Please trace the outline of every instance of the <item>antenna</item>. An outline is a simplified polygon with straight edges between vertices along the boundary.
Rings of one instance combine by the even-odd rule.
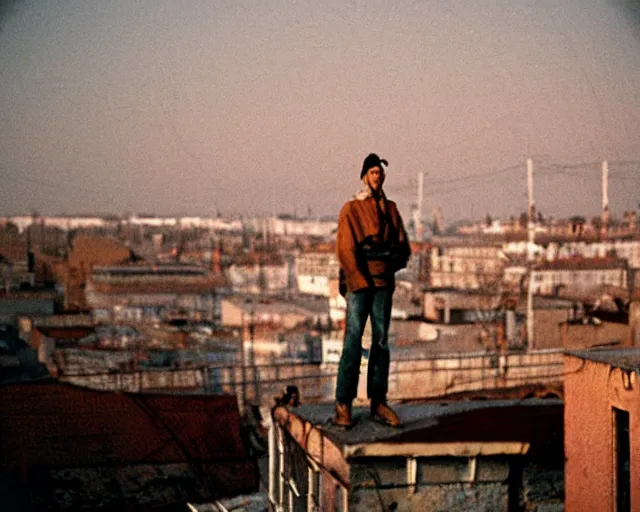
[[[606,159],[602,163],[602,211],[601,234],[605,236],[608,230],[608,226],[610,221],[609,200],[608,189],[608,163]]]
[[[422,241],[423,233],[422,215],[423,197],[423,192],[424,172],[420,171],[418,174],[418,202],[417,207],[416,230],[416,238],[418,241]]]
[[[529,269],[529,273],[527,299],[527,314],[526,318],[527,338],[527,346],[529,349],[533,348],[534,331],[533,304],[534,256],[533,252],[534,246],[535,214],[535,206],[533,198],[533,163],[531,158],[527,158],[527,175],[528,197],[528,222],[527,265]]]

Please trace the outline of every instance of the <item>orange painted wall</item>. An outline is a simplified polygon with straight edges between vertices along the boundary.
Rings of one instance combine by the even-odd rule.
[[[631,510],[640,511],[640,381],[636,373],[631,374],[632,389],[623,389],[623,371],[604,363],[589,361],[566,355],[564,388],[565,400],[565,511],[570,512],[599,511],[615,511],[614,443],[613,407],[628,411],[630,416]]]

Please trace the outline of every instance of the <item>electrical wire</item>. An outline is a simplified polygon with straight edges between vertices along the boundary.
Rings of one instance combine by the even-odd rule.
[[[182,441],[174,430],[168,425],[166,421],[138,396],[130,393],[129,397],[136,406],[154,423],[159,426],[168,433],[170,437],[184,456],[188,466],[192,469],[197,480],[204,488],[208,488],[213,495],[215,495],[215,491],[206,472],[201,465],[196,463],[190,454],[188,447]]]
[[[397,504],[394,500],[387,509],[385,505],[381,495],[380,490],[383,486],[380,478],[376,468],[370,468],[365,472],[373,478],[375,486],[374,487],[380,506],[381,512],[394,512],[397,508]]]

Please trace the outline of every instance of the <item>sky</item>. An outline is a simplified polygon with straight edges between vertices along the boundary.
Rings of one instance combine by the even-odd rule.
[[[614,217],[640,204],[640,18],[633,0],[355,1],[235,0],[71,0],[59,1],[13,0],[0,4],[0,215],[45,214],[263,215],[276,213],[336,217],[341,205],[360,188],[359,174],[364,156],[373,151],[389,161],[385,191],[406,217],[418,198],[418,173],[424,173],[422,215],[427,220],[436,205],[446,224],[464,219],[517,216],[527,208],[526,159],[533,159],[535,204],[545,216],[597,215],[602,208],[601,161],[609,161],[609,203]]]

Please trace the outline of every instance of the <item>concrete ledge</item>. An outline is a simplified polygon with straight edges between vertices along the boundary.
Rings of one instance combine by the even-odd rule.
[[[345,446],[343,454],[346,458],[359,457],[370,457],[391,456],[412,457],[455,456],[465,457],[503,455],[525,455],[528,451],[531,444],[524,442],[455,442],[453,443],[406,443],[402,444],[388,443],[370,443]]]

